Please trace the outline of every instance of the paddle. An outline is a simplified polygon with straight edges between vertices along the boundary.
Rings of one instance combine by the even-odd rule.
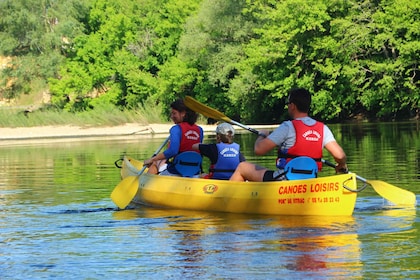
[[[129,176],[122,180],[114,189],[111,194],[111,198],[116,205],[121,209],[126,208],[128,204],[132,201],[136,194],[138,189],[138,180],[145,170],[147,166],[143,166],[143,168],[138,172],[136,176]],[[160,151],[167,143],[170,137],[166,138],[166,139],[159,147],[152,156],[156,156]]]
[[[381,196],[387,200],[390,201],[396,205],[403,205],[414,206],[416,203],[416,199],[415,194],[411,192],[397,187],[388,183],[382,181],[376,180],[368,180],[356,174],[357,179],[372,186],[375,191]],[[335,168],[335,164],[323,159],[321,161],[325,164],[331,167]]]
[[[184,99],[184,103],[187,107],[196,112],[198,112],[207,117],[212,118],[216,120],[222,120],[231,124],[233,124],[241,127],[253,133],[258,134],[259,134],[259,131],[247,126],[237,122],[224,115],[224,114],[217,110],[207,106],[201,103],[193,98],[187,95]]]

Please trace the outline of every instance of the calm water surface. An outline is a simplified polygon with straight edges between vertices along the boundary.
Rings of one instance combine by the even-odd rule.
[[[417,206],[413,209],[394,209],[369,187],[359,195],[354,215],[350,217],[309,217],[244,215],[144,208],[118,211],[108,196],[120,180],[119,171],[113,163],[125,153],[139,159],[149,157],[164,139],[134,137],[123,140],[114,139],[69,141],[60,140],[37,144],[20,141],[5,144],[0,142],[0,279],[163,279],[283,279],[308,277],[312,279],[420,279],[420,266],[418,258],[420,235],[419,211]],[[420,184],[420,134],[419,123],[405,123],[336,125],[331,127],[348,154],[350,170],[365,178],[381,180],[416,193],[419,202]],[[262,158],[252,156],[252,147],[256,136],[245,132],[236,137],[249,161],[272,167],[275,153]],[[334,171],[326,167],[322,173],[326,175]],[[212,142],[215,136],[209,136],[205,141]]]

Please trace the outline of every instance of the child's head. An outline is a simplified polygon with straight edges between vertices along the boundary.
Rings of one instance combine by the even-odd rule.
[[[217,139],[224,143],[233,143],[233,140],[235,131],[233,127],[228,123],[222,123],[217,126],[216,131]]]

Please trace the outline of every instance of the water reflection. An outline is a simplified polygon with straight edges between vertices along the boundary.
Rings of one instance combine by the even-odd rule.
[[[359,221],[361,229],[360,239],[363,244],[362,253],[362,257],[364,264],[370,264],[363,267],[365,277],[371,279],[382,278],[385,274],[388,279],[415,279],[419,275],[418,258],[418,246],[412,244],[417,244],[418,240],[419,224],[416,220],[418,214],[416,209],[384,209],[381,211],[377,211],[357,217]],[[399,268],[397,272],[394,268]]]
[[[115,219],[122,221],[137,221],[144,229],[142,238],[149,242],[149,230],[155,238],[159,239],[158,243],[153,242],[150,246],[157,246],[162,254],[169,253],[174,257],[169,265],[181,275],[191,277],[200,277],[204,275],[213,275],[211,264],[216,261],[218,269],[226,269],[225,273],[214,273],[214,275],[231,277],[255,269],[264,275],[263,271],[270,269],[272,276],[274,271],[290,271],[294,271],[296,277],[326,278],[363,278],[366,271],[365,261],[383,257],[384,253],[374,246],[387,250],[386,258],[391,258],[393,254],[415,256],[415,247],[406,248],[415,241],[416,231],[413,226],[416,218],[416,209],[404,209],[368,208],[353,217],[330,217],[254,216],[224,213],[209,213],[197,211],[186,211],[144,208],[133,210],[113,212]],[[376,259],[376,265],[382,267],[385,263]],[[235,264],[232,268],[228,264],[232,265],[231,259],[235,259]]]
[[[375,207],[375,210],[369,210],[369,214],[370,223],[365,226],[366,232],[372,233],[385,234],[391,234],[397,232],[402,232],[406,230],[412,230],[416,217],[416,213],[417,209],[415,208],[394,209],[384,208],[379,209]]]
[[[282,227],[282,238],[276,241],[277,245],[287,252],[286,265],[287,269],[303,272],[307,277],[326,278],[336,278],[345,275],[352,278],[356,278],[361,275],[361,268],[360,241],[358,240],[357,225],[353,217],[304,217],[300,218],[288,217],[279,217],[277,220]]]
[[[217,268],[222,269],[228,269],[227,275],[231,276],[242,271],[252,270],[252,266],[259,271],[265,271],[260,267],[276,271],[289,270],[306,277],[335,277],[345,276],[355,278],[360,276],[362,267],[360,249],[360,243],[357,232],[357,223],[353,217],[295,217],[257,216],[223,213],[208,213],[196,211],[186,211],[139,208],[141,209],[115,212],[114,217],[119,220],[141,220],[142,225],[152,226],[150,222],[154,221],[153,225],[154,231],[158,230],[160,238],[164,239],[166,244],[156,244],[156,246],[162,246],[176,256],[177,262],[183,263],[183,270],[188,271],[188,276],[200,277],[199,267],[208,270],[209,264],[217,260]],[[225,267],[222,260],[235,259],[235,267]],[[192,275],[190,270],[193,266],[198,272]],[[270,262],[264,265],[264,258],[270,258]]]
[[[332,129],[336,135],[337,140],[341,143],[348,156],[350,170],[357,173],[363,177],[370,179],[378,179],[409,190],[416,193],[420,193],[420,124],[417,120],[410,122],[376,123],[362,123],[347,125],[331,125]],[[412,180],[416,180],[415,184]]]

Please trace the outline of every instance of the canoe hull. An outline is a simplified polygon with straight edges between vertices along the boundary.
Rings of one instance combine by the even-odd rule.
[[[139,177],[139,186],[135,197],[131,203],[157,207],[179,209],[259,214],[280,215],[315,215],[330,216],[334,215],[347,216],[352,215],[356,203],[357,193],[347,190],[344,186],[353,189],[357,188],[356,176],[352,174],[337,175],[312,179],[269,182],[237,182],[196,178],[185,178],[174,176],[162,176],[145,173]],[[131,163],[124,163],[132,168],[127,168],[124,172],[125,176],[131,176],[138,167],[129,165],[134,163],[131,159]]]

